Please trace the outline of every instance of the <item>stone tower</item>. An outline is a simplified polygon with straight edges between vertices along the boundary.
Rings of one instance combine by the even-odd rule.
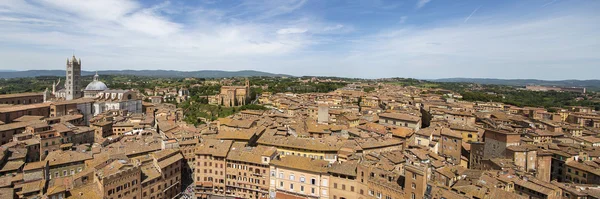
[[[249,97],[250,95],[250,83],[248,78],[246,78],[245,80],[245,84],[246,94],[245,92],[246,97]]]
[[[71,100],[76,99],[81,97],[81,93],[82,93],[80,84],[81,70],[81,60],[77,60],[74,54],[71,60],[67,59],[66,78],[65,82],[66,96],[66,100]]]

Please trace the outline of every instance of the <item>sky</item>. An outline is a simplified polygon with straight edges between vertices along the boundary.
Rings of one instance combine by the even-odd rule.
[[[150,70],[154,69],[187,71],[204,70],[254,70],[300,76],[330,76],[366,78],[403,77],[426,79],[461,77],[518,79],[525,78],[552,80],[575,79],[600,79],[600,1],[594,0],[343,0],[174,0],[170,1],[146,0],[0,0],[0,70],[31,70],[64,69],[66,61],[73,54],[82,60],[82,69],[87,71],[106,70]]]

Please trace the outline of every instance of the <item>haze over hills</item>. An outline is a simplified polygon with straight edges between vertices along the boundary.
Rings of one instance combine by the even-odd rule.
[[[215,78],[238,77],[263,76],[270,77],[279,77],[283,76],[290,77],[293,75],[271,73],[252,70],[233,71],[211,70],[187,71],[163,70],[103,70],[97,72],[101,75],[131,75],[155,77],[178,77]],[[439,79],[431,79],[427,81],[440,82],[459,82],[483,84],[491,84],[517,86],[534,85],[540,85],[566,87],[575,87],[600,88],[600,80],[548,80],[526,79],[507,79],[485,78],[443,78]],[[19,78],[26,77],[49,76],[64,76],[65,72],[64,70],[29,70],[25,71],[7,70],[0,70],[0,78]],[[95,74],[95,71],[82,71],[82,75],[86,76]]]
[[[102,75],[135,75],[139,76],[162,77],[185,77],[208,78],[238,77],[263,76],[267,76],[271,77],[276,76],[290,76],[283,74],[277,74],[252,70],[232,71],[210,70],[188,71],[160,70],[105,70],[97,72]],[[0,78],[19,78],[26,77],[49,76],[65,76],[65,70],[28,70],[26,71],[0,71]],[[81,71],[82,76],[92,75],[96,73],[95,71]]]
[[[506,79],[484,78],[445,78],[441,79],[435,79],[430,81],[441,82],[462,82],[484,84],[488,84],[507,85],[514,86],[537,85],[553,86],[566,87],[577,87],[596,88],[600,87],[600,80],[548,80],[526,79]]]

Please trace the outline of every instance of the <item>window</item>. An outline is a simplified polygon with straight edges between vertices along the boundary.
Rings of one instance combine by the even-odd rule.
[[[416,189],[416,184],[414,183],[411,184],[412,189]]]
[[[311,180],[311,184],[314,185],[316,185],[316,179],[312,178]]]
[[[279,173],[279,178],[283,179],[284,178],[284,174],[283,173]]]
[[[300,186],[300,192],[304,192],[304,186]]]
[[[300,182],[304,183],[305,181],[305,177],[300,177]]]
[[[284,184],[283,182],[280,182],[280,187],[283,188]]]
[[[295,180],[295,177],[292,173],[289,177],[290,180]]]
[[[411,199],[416,199],[416,197],[415,193],[411,193]]]
[[[294,188],[294,186],[291,182],[290,184],[290,190],[293,190]]]
[[[315,194],[315,188],[311,188],[311,193],[314,194]]]
[[[417,175],[413,173],[412,175],[412,179],[416,179]]]
[[[334,183],[334,188],[337,189],[337,183]]]

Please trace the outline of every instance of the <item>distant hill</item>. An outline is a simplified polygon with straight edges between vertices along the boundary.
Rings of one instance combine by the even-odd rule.
[[[264,76],[274,77],[272,76],[289,76],[291,75],[277,74],[264,72],[251,70],[235,71],[206,70],[196,71],[185,71],[163,70],[106,70],[104,71],[98,71],[98,74],[103,75],[134,75],[139,76],[162,77],[183,77],[210,78],[239,77]],[[27,71],[0,71],[0,78],[17,78],[26,77],[49,76],[65,76],[65,70],[29,70]],[[92,75],[96,72],[88,71],[82,71],[82,76]]]
[[[577,87],[596,88],[600,88],[600,80],[563,80],[551,81],[547,80],[525,79],[498,79],[476,78],[446,78],[442,79],[436,79],[431,81],[440,82],[463,82],[483,84],[489,84],[506,85],[515,86],[538,85],[550,86],[569,87]]]

